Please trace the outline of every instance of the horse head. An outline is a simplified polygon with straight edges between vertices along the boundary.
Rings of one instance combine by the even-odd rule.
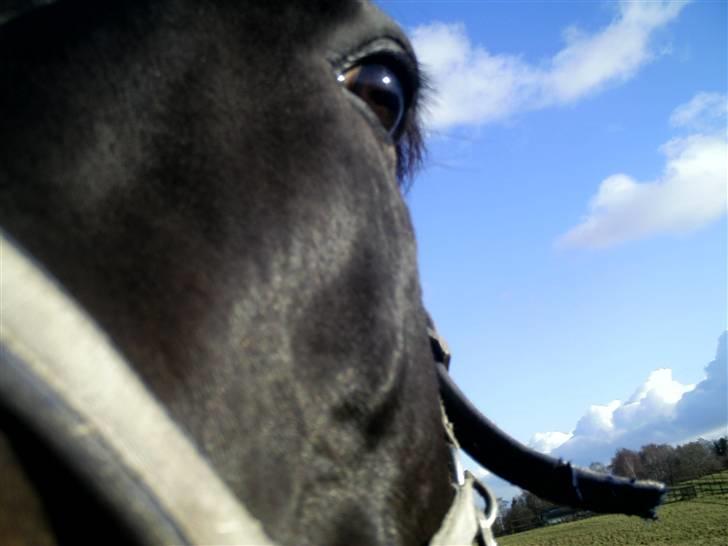
[[[172,1],[60,2],[20,16],[1,29],[0,51],[2,71],[0,149],[3,228],[93,317],[153,395],[272,538],[283,544],[421,544],[434,534],[452,498],[447,449],[441,425],[437,382],[426,333],[411,223],[398,182],[417,146],[416,107],[421,87],[416,59],[402,30],[369,3],[329,1],[284,3]]]
[[[230,505],[230,514],[249,514],[275,543],[303,545],[415,545],[440,543],[443,523],[456,527],[463,483],[453,488],[452,462],[439,393],[456,426],[481,438],[463,445],[519,481],[507,462],[512,446],[468,406],[432,358],[446,359],[422,305],[412,224],[400,189],[420,154],[418,111],[423,84],[416,57],[403,31],[370,3],[356,0],[299,2],[158,0],[11,2],[0,29],[0,210],[9,316],[3,319],[0,425],[10,452],[31,493],[42,499],[37,525],[46,524],[60,543],[77,544],[99,539],[89,519],[104,523],[107,543],[187,542],[182,521],[149,516],[161,506],[205,520],[200,511]],[[522,464],[559,476],[568,502],[583,502],[578,472],[529,454]],[[32,346],[36,336],[56,368],[50,381]],[[220,503],[203,501],[210,490],[219,491]],[[31,511],[16,510],[18,521],[31,518]],[[139,431],[148,431],[148,445],[139,445]],[[74,359],[84,362],[83,374],[75,373]],[[225,517],[212,530],[224,535]],[[75,383],[57,383],[72,372]],[[101,421],[103,411],[115,428]]]

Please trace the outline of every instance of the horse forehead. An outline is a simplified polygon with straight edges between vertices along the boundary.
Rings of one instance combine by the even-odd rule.
[[[282,39],[277,41],[284,49],[291,48],[303,52],[320,53],[322,48],[330,56],[338,56],[351,52],[362,45],[383,37],[397,41],[410,55],[414,56],[414,52],[406,35],[397,23],[371,2],[367,0],[322,0],[315,2],[289,2],[282,11],[277,3],[255,1],[239,3],[236,9],[245,26],[253,25],[259,28],[266,25],[271,31],[271,36]],[[261,55],[274,54],[274,52],[263,49]],[[256,9],[246,9],[252,5]]]
[[[384,35],[397,39],[411,52],[407,37],[397,24],[369,0],[322,0],[302,2],[288,2],[283,5],[265,0],[246,0],[234,2],[223,0],[209,3],[207,7],[192,2],[197,15],[203,20],[205,15],[218,10],[208,8],[216,4],[223,9],[232,9],[245,19],[260,27],[266,27],[279,36],[306,35],[314,42],[318,31],[324,30],[333,34],[332,45],[344,48],[349,44]],[[7,2],[0,2],[0,26],[21,16],[45,6],[63,3],[63,0],[11,0]],[[149,3],[161,5],[163,10],[171,11],[180,10],[185,11],[184,2],[178,1],[167,2],[163,0]],[[95,7],[85,6],[83,2],[72,11],[76,17],[84,18],[84,11]],[[233,18],[239,21],[240,17]]]
[[[402,29],[391,18],[370,2],[360,2],[356,1],[353,16],[330,30],[329,46],[334,50],[343,51],[351,50],[359,45],[378,38],[385,37],[398,41],[409,53],[413,55],[413,51],[409,41]]]

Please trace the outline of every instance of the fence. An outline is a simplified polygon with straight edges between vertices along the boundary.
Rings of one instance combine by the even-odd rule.
[[[712,475],[687,483],[671,487],[669,486],[665,504],[693,499],[697,497],[706,496],[728,495],[728,479],[723,475]]]
[[[519,518],[509,518],[505,521],[501,521],[496,534],[500,536],[523,532],[535,528],[578,520],[598,515],[591,512],[563,507],[559,507],[545,511],[540,514]],[[673,486],[668,487],[664,504],[690,500],[700,497],[728,496],[728,472],[710,475]]]
[[[593,517],[595,513],[588,511],[564,507],[553,508],[537,515],[533,515],[520,518],[510,518],[506,521],[501,521],[497,527],[496,536],[502,536],[518,533],[541,527]]]

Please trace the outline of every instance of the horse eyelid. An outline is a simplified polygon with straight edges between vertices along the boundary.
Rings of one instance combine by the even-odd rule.
[[[397,159],[397,177],[402,188],[406,191],[410,186],[415,173],[419,167],[425,154],[424,133],[419,114],[420,106],[427,98],[430,88],[427,75],[421,68],[417,59],[411,51],[396,40],[396,48],[391,45],[391,40],[387,40],[382,47],[367,47],[359,48],[360,53],[347,55],[337,61],[332,59],[337,79],[342,84],[341,78],[344,72],[359,64],[367,62],[378,62],[388,67],[397,74],[404,86],[405,94],[405,109],[403,123],[398,133],[395,144]]]

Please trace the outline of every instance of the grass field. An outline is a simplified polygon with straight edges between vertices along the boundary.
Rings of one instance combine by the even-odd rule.
[[[686,546],[728,546],[728,495],[716,495],[700,497],[690,501],[678,502],[661,507],[658,511],[659,520],[646,522],[635,517],[608,515],[541,528],[513,535],[497,538],[499,546],[639,546],[643,545]]]
[[[497,539],[499,546],[621,546],[656,545],[723,546],[728,545],[728,503],[726,499],[703,497],[691,501],[679,502],[660,508],[658,512],[659,518],[656,522],[647,522],[635,517],[609,515],[594,517],[589,519],[542,528]]]

